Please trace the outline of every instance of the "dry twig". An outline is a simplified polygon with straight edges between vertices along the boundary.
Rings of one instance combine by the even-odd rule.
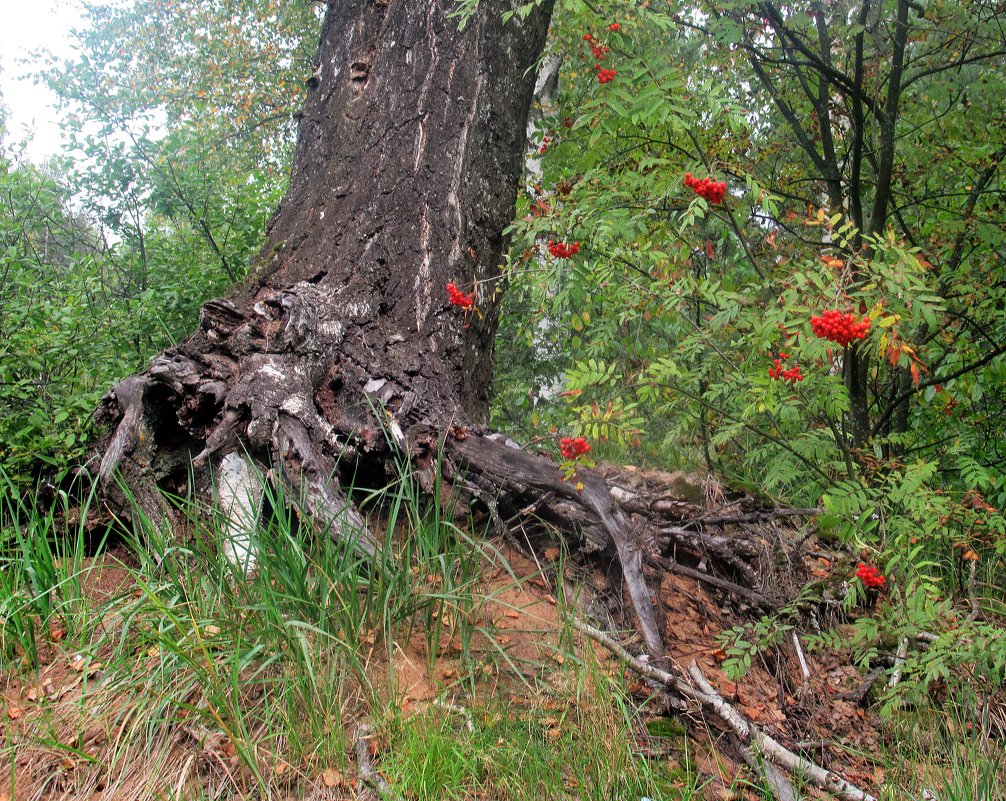
[[[716,691],[704,676],[696,663],[692,662],[688,669],[690,679],[667,672],[632,655],[613,637],[574,617],[571,622],[575,628],[605,647],[640,675],[656,681],[716,714],[745,745],[793,775],[800,775],[818,787],[849,801],[877,801],[874,797],[832,772],[799,756],[759,729],[732,706]]]

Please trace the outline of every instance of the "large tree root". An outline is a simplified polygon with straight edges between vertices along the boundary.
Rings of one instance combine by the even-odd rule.
[[[876,801],[875,797],[848,782],[840,776],[795,754],[749,721],[720,695],[707,680],[695,662],[689,665],[686,676],[673,673],[633,656],[613,637],[574,617],[572,623],[575,628],[602,645],[640,675],[656,682],[715,715],[743,744],[792,775],[802,777],[820,788],[848,801]]]
[[[394,380],[368,380],[369,412],[341,416],[334,425],[320,413],[316,391],[304,365],[279,354],[252,355],[241,369],[232,360],[218,357],[211,365],[176,352],[158,357],[147,374],[124,380],[105,401],[106,416],[117,423],[102,460],[99,477],[107,488],[120,468],[142,511],[160,526],[172,513],[161,506],[159,489],[173,472],[187,478],[177,465],[188,462],[217,478],[204,485],[226,518],[229,552],[246,573],[254,566],[250,535],[257,519],[266,480],[282,488],[283,496],[320,531],[350,543],[367,561],[378,562],[379,546],[342,485],[344,478],[385,476],[396,459],[409,465],[425,490],[434,491],[438,463],[445,480],[471,489],[499,521],[511,518],[530,507],[535,517],[575,540],[580,551],[615,553],[648,652],[655,661],[664,659],[664,647],[651,596],[643,571],[647,540],[644,524],[630,518],[614,499],[605,478],[593,470],[580,470],[574,480],[567,480],[551,459],[512,447],[500,438],[451,427],[441,436],[438,427],[421,417],[415,401],[388,406],[391,399],[415,397]]]
[[[482,484],[487,482],[509,496],[506,500],[508,508],[518,509],[534,498],[550,493],[556,500],[550,504],[554,513],[575,515],[590,543],[604,546],[613,543],[647,650],[651,658],[664,661],[664,648],[650,594],[643,573],[645,541],[641,527],[633,523],[615,503],[604,479],[592,471],[579,471],[575,480],[566,480],[555,464],[541,456],[533,455],[489,437],[466,437],[449,441],[447,449],[449,475],[460,475],[459,468],[470,478],[474,475]]]

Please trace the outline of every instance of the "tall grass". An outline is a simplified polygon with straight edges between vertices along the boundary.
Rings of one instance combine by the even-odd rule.
[[[93,488],[85,488],[80,498],[63,491],[54,491],[52,501],[43,509],[19,492],[18,486],[0,469],[0,670],[20,665],[33,668],[38,665],[38,642],[41,634],[57,623],[64,634],[83,631],[89,627],[89,607],[82,595],[83,558],[88,544],[87,516],[94,505],[96,496]]]
[[[28,685],[54,669],[72,663],[73,695],[33,708],[30,728],[11,730],[0,754],[11,767],[11,795],[33,798],[71,786],[81,795],[99,790],[113,797],[216,797],[235,794],[267,798],[317,784],[327,770],[351,771],[352,729],[361,716],[374,720],[386,741],[407,744],[410,731],[424,729],[427,719],[406,717],[399,702],[407,689],[396,674],[397,655],[420,642],[429,674],[442,655],[449,655],[453,679],[440,692],[472,699],[489,661],[496,676],[515,667],[495,636],[486,606],[495,600],[483,577],[487,563],[508,570],[497,550],[456,523],[446,487],[425,495],[404,468],[387,489],[360,496],[380,528],[373,531],[383,546],[378,564],[368,564],[346,540],[315,533],[292,513],[282,490],[266,483],[265,511],[252,539],[257,565],[254,577],[226,558],[227,528],[213,504],[191,497],[168,499],[184,521],[184,538],[161,529],[134,505],[129,524],[113,523],[118,564],[104,551],[111,537],[90,538],[85,517],[96,496],[91,488],[79,499],[62,496],[46,511],[17,498],[9,481],[0,493],[3,525],[0,598],[4,668]],[[518,732],[485,719],[480,740],[459,739],[457,748],[485,748]],[[97,603],[88,586],[110,568],[126,580],[115,597]],[[515,766],[499,765],[489,773],[519,784]],[[503,760],[499,746],[475,760]]]

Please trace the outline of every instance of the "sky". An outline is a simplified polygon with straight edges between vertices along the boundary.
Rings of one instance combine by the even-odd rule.
[[[48,49],[61,58],[71,54],[69,30],[81,20],[81,4],[78,0],[0,0],[0,97],[8,112],[8,140],[25,140],[29,131],[34,131],[33,141],[28,148],[28,156],[38,163],[59,150],[58,112],[54,108],[55,98],[47,88],[23,76],[33,68],[23,62],[37,49]]]

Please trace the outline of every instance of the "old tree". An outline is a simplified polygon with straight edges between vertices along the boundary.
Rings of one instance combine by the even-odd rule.
[[[377,547],[341,485],[381,481],[395,451],[404,454],[429,489],[438,465],[500,522],[526,506],[570,532],[573,525],[595,549],[615,546],[651,654],[663,653],[628,516],[613,502],[604,479],[584,471],[577,482],[565,481],[554,462],[507,446],[487,431],[493,348],[502,289],[500,267],[523,166],[526,121],[553,6],[546,0],[511,17],[508,2],[481,2],[467,24],[459,27],[453,2],[417,3],[357,1],[329,4],[308,99],[300,123],[291,185],[270,226],[268,244],[248,278],[225,298],[205,303],[197,332],[154,359],[146,371],[119,382],[102,407],[113,432],[105,447],[99,475],[112,493],[117,491],[113,476],[121,475],[141,509],[155,520],[169,514],[158,490],[184,484],[194,463],[204,490],[215,488],[238,533],[254,509],[259,476],[273,475],[300,509],[335,536],[354,538],[360,550],[372,554]],[[449,281],[474,294],[477,306],[468,312],[447,302]]]

